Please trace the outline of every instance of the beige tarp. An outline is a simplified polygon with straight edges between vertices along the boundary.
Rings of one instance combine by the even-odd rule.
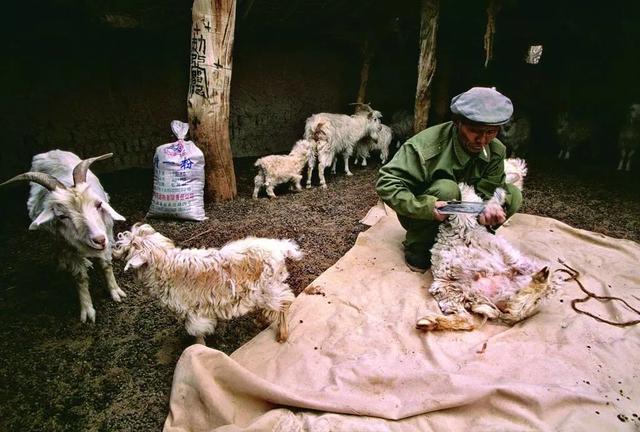
[[[640,426],[640,326],[614,327],[572,310],[571,299],[584,297],[575,282],[566,282],[536,316],[512,327],[489,323],[474,332],[422,333],[414,329],[415,321],[427,310],[438,310],[427,290],[431,276],[410,272],[403,263],[401,244],[404,232],[394,215],[378,208],[369,214],[380,221],[358,237],[354,247],[298,297],[291,307],[289,341],[278,344],[270,327],[230,356],[202,345],[186,348],[176,367],[165,431],[367,431],[464,431],[468,430],[519,431],[637,430]],[[622,297],[634,305],[640,305],[640,244],[576,229],[552,219],[517,214],[499,232],[529,254],[556,264],[559,257],[581,272],[585,287],[595,293]],[[603,303],[593,300],[580,306],[609,319],[625,321],[639,318],[620,303]]]

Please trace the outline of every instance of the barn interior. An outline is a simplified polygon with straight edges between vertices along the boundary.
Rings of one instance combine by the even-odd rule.
[[[184,247],[214,247],[250,235],[296,239],[307,254],[303,262],[291,263],[289,283],[297,295],[346,254],[367,227],[359,221],[378,200],[374,187],[379,161],[354,169],[354,177],[328,175],[329,189],[314,188],[295,194],[283,189],[276,200],[250,200],[255,159],[266,154],[287,152],[303,134],[305,118],[316,112],[352,113],[360,85],[366,45],[372,52],[365,100],[382,113],[386,125],[397,111],[413,111],[417,90],[421,0],[237,0],[229,121],[231,148],[238,178],[238,198],[225,203],[206,202],[208,222],[146,219],[153,183],[152,162],[156,146],[176,140],[170,129],[171,120],[187,121],[192,14],[190,0],[26,0],[3,5],[2,108],[0,119],[6,151],[0,152],[1,182],[28,169],[34,154],[58,148],[88,157],[113,151],[114,157],[92,165],[111,197],[112,205],[128,219],[117,223],[114,232],[126,231],[133,223],[145,220]],[[636,188],[638,153],[631,173],[616,172],[618,134],[630,104],[640,100],[637,82],[640,4],[619,1],[607,2],[497,0],[492,59],[487,62],[484,41],[489,1],[439,1],[435,74],[428,124],[449,120],[449,99],[473,86],[494,86],[513,100],[516,116],[528,116],[532,126],[532,141],[523,156],[530,162],[522,214],[557,220],[531,248],[541,253],[549,249],[539,243],[562,231],[561,223],[589,231],[596,243],[607,235],[620,255],[640,242],[640,196]],[[0,222],[0,352],[0,430],[40,431],[99,430],[160,430],[166,420],[175,367],[183,350],[193,342],[180,322],[145,292],[118,261],[115,276],[128,297],[121,303],[113,302],[97,269],[91,271],[91,292],[98,312],[96,323],[81,323],[74,277],[56,267],[57,243],[44,231],[28,231],[27,182],[0,187],[3,210]],[[635,407],[606,414],[617,425],[637,427],[637,381],[621,379],[636,372],[617,343],[637,346],[636,327],[622,329],[600,354],[619,357],[619,362],[593,364],[595,345],[573,332],[569,338],[584,345],[575,350],[576,363],[621,384],[609,395],[612,409],[616,398]],[[251,316],[221,324],[207,344],[226,354],[232,354],[266,328]],[[591,126],[591,138],[566,161],[555,160],[559,152],[556,134],[558,114],[568,111]],[[637,275],[600,263],[598,278],[620,277],[613,286],[639,287]],[[569,308],[574,294],[555,297],[551,306],[584,319]],[[588,250],[567,241],[589,266],[599,264]],[[530,46],[542,46],[539,63],[527,63]],[[417,289],[412,293],[416,308],[424,306],[427,293]],[[594,422],[604,415],[577,411],[571,416]],[[488,348],[480,341],[470,352],[472,362]],[[553,364],[546,356],[561,343],[538,351],[545,366]],[[574,385],[599,390],[586,374]],[[413,276],[400,263],[394,267],[401,280]],[[517,237],[537,236],[541,227],[529,234],[515,223]],[[381,272],[365,276],[383,282],[394,275]],[[589,339],[608,334],[594,325]],[[518,394],[498,392],[526,405]],[[309,295],[313,301],[329,301],[324,295]],[[592,429],[610,430],[609,425],[591,424]],[[553,413],[557,410],[530,403],[535,408]],[[550,376],[563,380],[561,367]],[[550,429],[531,422],[527,429]],[[601,304],[603,312],[619,309]],[[414,331],[413,320],[402,331]],[[448,426],[440,430],[474,429]],[[396,298],[407,295],[404,285]],[[412,430],[433,430],[430,425]],[[304,322],[293,320],[292,329]],[[506,353],[520,352],[508,346]]]
[[[4,29],[3,83],[3,134],[11,150],[1,154],[1,168],[7,175],[27,168],[33,154],[53,148],[68,149],[87,156],[113,150],[115,157],[101,166],[110,171],[136,167],[150,167],[155,146],[172,140],[170,120],[187,120],[186,100],[189,83],[191,4],[183,1],[116,0],[89,2],[70,0],[49,0],[42,2],[16,2],[7,8],[9,19]],[[468,0],[441,3],[437,33],[437,62],[429,124],[449,119],[448,105],[451,97],[473,86],[495,86],[514,100],[516,116],[525,114],[532,119],[533,144],[527,157],[555,155],[555,121],[559,112],[567,111],[593,125],[591,141],[577,154],[582,160],[615,165],[617,132],[629,105],[640,97],[634,72],[639,65],[634,50],[640,40],[638,5],[621,1],[617,7],[576,1],[554,2],[501,1],[496,12],[493,57],[486,65],[483,41],[487,24],[487,3]],[[413,111],[419,49],[420,1],[380,1],[299,0],[294,2],[239,0],[237,6],[230,107],[231,150],[235,159],[287,151],[302,134],[305,118],[316,112],[350,113],[358,91],[365,43],[369,43],[372,55],[365,99],[383,113],[385,124],[397,110]],[[524,61],[530,46],[541,45],[543,50],[538,64]]]

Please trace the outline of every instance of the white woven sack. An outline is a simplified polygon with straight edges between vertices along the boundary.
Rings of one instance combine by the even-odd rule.
[[[164,217],[200,221],[207,219],[204,210],[204,184],[205,180],[204,165],[204,156],[201,150],[191,141],[184,141],[189,125],[175,119],[171,124],[172,131],[178,139],[176,142],[164,144],[157,147],[154,158],[154,174],[153,197],[147,217]]]

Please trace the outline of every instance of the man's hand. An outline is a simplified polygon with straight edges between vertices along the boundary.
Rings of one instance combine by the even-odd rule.
[[[446,205],[448,203],[445,201],[436,201],[433,211],[433,215],[434,219],[440,222],[442,222],[447,219],[449,215],[439,213],[437,209]]]
[[[500,205],[496,204],[488,204],[478,218],[478,222],[482,225],[488,226],[492,226],[499,225],[504,223],[506,219],[506,215],[503,209]]]

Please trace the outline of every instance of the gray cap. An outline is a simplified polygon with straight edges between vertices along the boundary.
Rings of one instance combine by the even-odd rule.
[[[499,125],[507,123],[513,114],[513,106],[511,100],[493,88],[479,87],[474,87],[469,90],[452,98],[450,108],[452,113],[463,116],[465,118],[474,122],[490,125]]]

